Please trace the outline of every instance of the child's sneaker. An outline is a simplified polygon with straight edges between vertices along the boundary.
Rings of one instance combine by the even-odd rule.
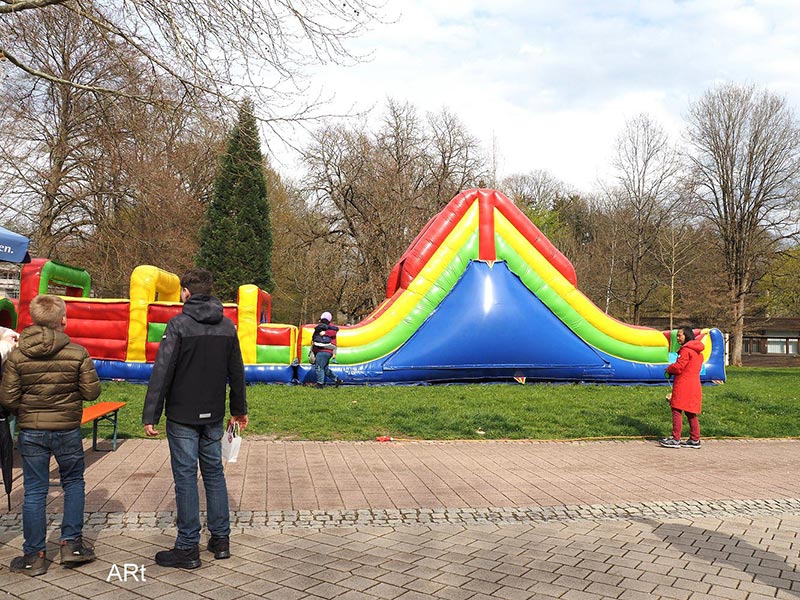
[[[691,448],[698,449],[702,446],[700,440],[694,440],[688,439],[690,440],[681,441],[679,445],[683,448]]]
[[[682,444],[680,440],[677,440],[671,437],[662,439],[659,443],[662,447],[671,448],[681,448]]]

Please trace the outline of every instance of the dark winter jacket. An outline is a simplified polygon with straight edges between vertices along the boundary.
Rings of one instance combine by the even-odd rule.
[[[339,327],[331,324],[326,319],[322,319],[316,326],[312,337],[313,349],[315,353],[322,352],[333,353],[336,346],[336,337]]]
[[[670,402],[671,407],[693,413],[700,414],[702,406],[702,389],[700,379],[700,373],[702,366],[704,345],[698,338],[686,342],[679,348],[677,361],[667,366],[667,373],[674,375],[672,396]]]
[[[158,424],[164,407],[167,419],[187,425],[210,423],[222,420],[226,414],[226,385],[230,383],[230,415],[247,415],[243,361],[235,327],[232,321],[223,315],[223,306],[218,299],[210,296],[194,294],[187,299],[181,314],[170,319],[162,338],[146,394],[142,419],[143,424]]]
[[[17,418],[19,429],[50,430],[69,430],[80,426],[84,401],[92,401],[100,397],[101,387],[93,362],[85,348],[71,342],[67,334],[44,327],[35,325],[23,330],[20,336],[18,347],[12,351],[5,363],[0,391],[0,404]]]

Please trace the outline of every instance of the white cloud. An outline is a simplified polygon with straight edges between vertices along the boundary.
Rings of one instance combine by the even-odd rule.
[[[491,149],[493,135],[502,154],[500,165],[506,173],[545,168],[570,184],[588,191],[606,170],[615,139],[626,119],[646,111],[677,138],[689,103],[715,83],[728,80],[752,83],[786,95],[797,109],[800,105],[800,5],[792,0],[613,0],[605,2],[525,0],[389,0],[387,10],[390,21],[354,42],[356,52],[371,52],[371,61],[348,68],[330,66],[317,70],[314,81],[336,95],[336,107],[382,107],[387,97],[413,103],[422,113],[449,107]]]

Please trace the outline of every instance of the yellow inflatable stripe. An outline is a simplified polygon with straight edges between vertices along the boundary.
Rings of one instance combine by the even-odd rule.
[[[640,329],[628,326],[609,317],[604,313],[576,288],[532,245],[519,232],[499,211],[495,209],[495,231],[505,239],[508,243],[530,266],[542,279],[550,287],[579,314],[594,327],[609,336],[620,341],[635,345],[649,347],[663,347],[668,345],[665,335],[655,330]]]
[[[70,302],[74,302],[95,303],[101,304],[108,303],[108,304],[115,303],[128,303],[131,301],[128,299],[108,299],[92,298],[88,298],[69,296],[59,296],[62,298]]]
[[[257,312],[259,293],[258,287],[251,284],[239,286],[238,295],[239,300],[238,311],[238,323],[237,333],[239,340],[244,364],[253,364],[257,363],[257,332],[259,320],[259,316]]]
[[[374,320],[362,326],[357,326],[342,330],[337,337],[340,347],[354,347],[368,344],[388,334],[415,308],[444,270],[478,227],[478,207],[475,201],[426,264],[408,286],[384,313]]]
[[[705,329],[701,329],[701,333],[704,334],[701,340],[704,343],[703,358],[704,363],[708,361],[710,357],[712,350],[712,340],[710,334],[710,329],[706,328]]]
[[[175,302],[180,300],[180,280],[178,276],[150,265],[141,265],[136,267],[131,275],[130,290],[130,320],[128,338],[128,346],[126,360],[130,362],[145,362],[145,346],[147,338],[147,306],[156,300],[168,302]]]

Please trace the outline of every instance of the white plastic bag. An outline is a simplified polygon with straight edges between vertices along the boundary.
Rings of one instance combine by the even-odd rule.
[[[225,432],[221,441],[222,457],[223,460],[229,463],[233,463],[237,462],[238,455],[241,444],[241,437],[238,423],[231,422]]]

